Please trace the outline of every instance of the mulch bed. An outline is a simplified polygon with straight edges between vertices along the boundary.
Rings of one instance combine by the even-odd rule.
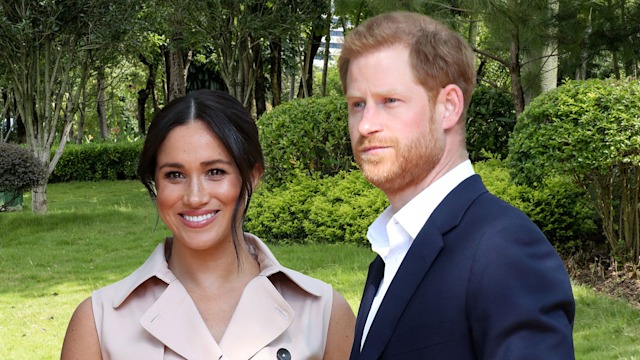
[[[577,283],[590,287],[599,292],[613,297],[625,299],[636,308],[640,309],[640,264],[634,264],[628,263],[620,265],[610,256],[601,254],[591,253],[593,254],[578,254],[565,259],[565,264],[572,280]]]

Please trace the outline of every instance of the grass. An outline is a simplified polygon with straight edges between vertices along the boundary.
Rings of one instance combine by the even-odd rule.
[[[0,213],[0,359],[59,359],[59,351],[70,316],[79,302],[90,295],[91,291],[120,279],[127,275],[144,261],[159,241],[169,234],[166,229],[157,219],[155,210],[142,186],[136,181],[51,184],[48,191],[49,212],[45,217],[30,213],[29,196],[25,196],[25,209],[22,213]],[[577,313],[574,333],[577,359],[617,359],[640,360],[640,311],[619,300],[611,299],[580,286],[574,286],[577,305]],[[311,245],[269,246],[284,265],[329,282],[342,293],[356,312],[369,263],[373,256],[367,248],[343,244],[333,245]]]

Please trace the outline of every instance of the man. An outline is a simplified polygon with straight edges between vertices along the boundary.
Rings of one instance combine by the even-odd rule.
[[[367,235],[377,256],[370,266],[358,315],[351,359],[437,359],[454,360],[477,359],[574,359],[572,332],[575,306],[569,279],[562,262],[544,235],[526,215],[490,194],[472,168],[465,145],[465,118],[475,83],[474,53],[459,35],[426,16],[409,13],[388,13],[368,20],[347,35],[339,62],[340,74],[349,109],[349,129],[355,158],[366,178],[385,193],[391,205],[371,225]]]

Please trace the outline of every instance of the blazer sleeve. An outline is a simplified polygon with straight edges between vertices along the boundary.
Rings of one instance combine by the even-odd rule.
[[[572,333],[575,305],[570,282],[564,265],[552,246],[536,225],[523,215],[508,216],[509,220],[490,225],[488,229],[481,229],[484,233],[477,245],[470,276],[467,306],[475,352],[483,359],[528,359],[561,360],[574,359]]]

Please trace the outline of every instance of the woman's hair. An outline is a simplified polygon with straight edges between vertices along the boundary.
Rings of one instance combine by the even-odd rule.
[[[140,157],[137,171],[139,179],[148,191],[151,198],[155,203],[157,195],[155,184],[158,151],[169,133],[175,128],[193,121],[200,121],[205,124],[219,140],[230,155],[240,174],[242,186],[235,205],[232,219],[232,233],[234,245],[237,254],[238,244],[238,237],[237,230],[238,224],[243,222],[254,188],[254,180],[256,165],[261,171],[264,167],[264,159],[259,139],[257,126],[251,116],[238,100],[223,92],[211,90],[197,90],[170,102],[155,116],[150,125]]]
[[[340,77],[345,95],[347,91],[346,80],[350,61],[369,52],[398,44],[407,46],[410,53],[410,59],[413,73],[418,83],[424,87],[431,98],[441,89],[450,84],[456,84],[462,91],[465,102],[465,111],[469,104],[476,81],[473,51],[465,40],[457,33],[427,16],[415,13],[405,12],[392,12],[376,16],[367,20],[347,34],[338,63]]]

